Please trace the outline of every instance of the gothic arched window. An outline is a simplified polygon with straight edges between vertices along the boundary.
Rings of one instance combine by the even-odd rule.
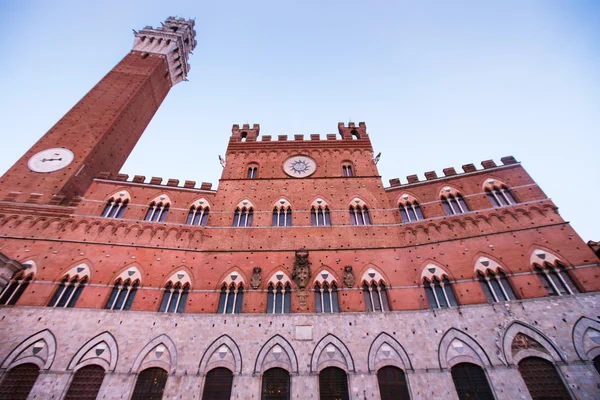
[[[244,289],[242,284],[236,285],[234,282],[228,285],[224,283],[221,288],[218,311],[219,314],[237,314],[242,313],[242,309]]]
[[[31,281],[33,277],[33,273],[26,270],[15,273],[4,289],[0,294],[0,305],[14,305],[19,299],[28,286]]]
[[[191,204],[186,222],[187,225],[202,226],[206,226],[209,214],[209,207],[208,203],[205,199],[201,199]]]
[[[272,226],[279,227],[288,227],[292,226],[292,211],[290,203],[286,199],[281,199],[275,203],[273,211]]]
[[[401,216],[403,222],[406,223],[418,221],[424,219],[424,216],[422,212],[419,204],[415,198],[407,194],[403,194],[399,203],[398,203]]]
[[[579,291],[571,278],[566,268],[561,264],[557,262],[554,266],[549,263],[544,263],[542,268],[541,266],[535,264],[534,268],[545,288],[550,296],[556,296],[571,295],[579,292]]]
[[[343,166],[342,164],[342,168],[343,176],[346,177],[350,177],[354,176],[354,171],[352,163],[348,162],[344,162]]]
[[[78,277],[70,278],[67,276],[62,280],[54,294],[48,306],[53,307],[70,308],[74,307],[84,288],[87,283],[87,277],[80,278]]]
[[[319,376],[319,400],[350,400],[348,386],[348,381],[346,372],[339,368],[335,367],[329,367],[320,371]]]
[[[122,191],[108,199],[104,209],[101,215],[102,217],[111,218],[122,218],[125,211],[130,200],[130,195],[126,191]]]
[[[252,203],[247,200],[243,200],[236,208],[235,213],[234,211],[233,227],[251,227],[253,222],[253,207]]]
[[[311,206],[311,226],[331,226],[331,222],[330,211],[326,202],[321,199],[317,199]]]
[[[264,372],[262,379],[261,400],[289,400],[291,395],[290,390],[290,376],[289,372],[281,368],[271,368]]]
[[[168,213],[170,207],[170,203],[166,201],[152,201],[149,206],[144,220],[150,222],[164,222]]]
[[[440,195],[442,203],[447,215],[454,215],[469,212],[469,209],[462,195],[458,191],[454,189],[449,187],[444,187]]]
[[[387,366],[378,370],[377,375],[380,396],[381,400],[410,400],[410,396],[407,382],[405,374],[401,369],[393,366]]]
[[[518,362],[518,369],[526,385],[533,400],[553,399],[560,400],[570,400],[571,397],[555,367],[551,362],[541,358],[535,357],[527,357]]]
[[[458,305],[449,280],[445,275],[441,280],[436,276],[430,279],[425,278],[423,282],[428,300],[431,308],[441,308],[454,307]]]
[[[366,204],[360,199],[356,198],[350,205],[350,218],[352,225],[371,225],[371,221],[368,209]]]
[[[485,273],[480,271],[477,274],[483,291],[486,297],[489,302],[503,302],[512,300],[516,300],[516,297],[505,273],[499,269],[496,274],[491,269],[487,269]]]
[[[363,283],[363,291],[366,307],[367,312],[382,311],[389,311],[389,305],[387,297],[387,293],[385,284],[383,281],[378,283],[374,282],[368,283],[365,280]]]
[[[138,280],[132,283],[130,279],[126,279],[125,281],[121,281],[119,278],[114,285],[105,308],[112,310],[129,310],[135,297],[139,284]]]
[[[473,399],[482,400],[495,400],[484,370],[477,365],[470,363],[460,363],[455,365],[451,369],[451,374],[458,396],[460,400],[469,400]]]
[[[75,372],[67,393],[63,400],[95,400],[100,390],[105,374],[105,370],[101,367],[97,365],[89,365],[79,369]]]
[[[171,313],[183,313],[187,299],[189,290],[189,283],[182,284],[179,282],[172,284],[170,281],[166,286],[164,290],[163,298],[160,305],[159,312]]]
[[[155,367],[143,370],[138,376],[131,400],[161,400],[162,398],[168,376],[167,371],[161,368]]]
[[[219,367],[211,370],[206,374],[203,392],[202,395],[202,399],[213,400],[230,399],[232,389],[233,375],[231,371],[227,368]]]
[[[502,207],[517,204],[517,202],[511,192],[507,185],[502,182],[498,181],[494,179],[488,179],[484,185],[484,189],[490,201],[494,207]]]
[[[0,385],[0,399],[23,400],[27,399],[39,375],[39,368],[37,365],[30,363],[21,364],[7,371],[4,375]]]
[[[247,174],[247,178],[250,179],[256,179],[257,177],[258,167],[254,165],[253,165],[249,167],[248,166]]]
[[[335,282],[330,283],[324,282],[316,282],[314,287],[315,297],[315,305],[317,313],[335,313],[339,312],[338,293],[337,286]]]
[[[282,271],[277,271],[272,276],[268,282],[267,305],[267,313],[271,314],[290,313],[291,307],[291,286],[289,277]]]

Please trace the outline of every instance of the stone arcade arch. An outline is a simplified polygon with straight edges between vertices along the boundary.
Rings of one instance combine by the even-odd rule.
[[[151,341],[139,352],[131,368],[131,372],[138,373],[146,369],[157,367],[165,370],[170,374],[174,374],[177,364],[177,352],[175,344],[169,336],[162,334]]]
[[[333,334],[329,333],[320,340],[315,347],[311,356],[310,371],[312,373],[316,373],[327,367],[335,367],[340,368],[347,372],[354,372],[355,370],[353,357],[348,349],[342,341]]]
[[[10,369],[22,364],[30,363],[36,365],[41,370],[49,370],[54,360],[56,352],[56,339],[53,333],[49,329],[45,329],[32,335],[20,343],[4,360],[1,365],[2,369]]]
[[[591,361],[600,355],[600,322],[587,317],[580,317],[574,325],[572,336],[573,345],[579,357],[582,361]]]
[[[402,345],[394,338],[385,332],[381,332],[372,342],[368,353],[368,369],[369,373],[375,372],[382,367],[387,366],[394,366],[406,371],[407,370],[413,371],[412,363],[407,353]]]
[[[441,369],[448,369],[457,364],[465,362],[475,364],[483,368],[488,368],[492,366],[490,359],[486,352],[476,340],[466,333],[455,328],[450,328],[444,335],[441,340],[438,349],[438,360]]]
[[[80,348],[70,361],[67,370],[74,371],[89,365],[97,365],[102,367],[107,372],[113,372],[116,367],[118,359],[118,346],[114,337],[111,333],[105,331],[92,338]]]
[[[517,365],[521,359],[531,356],[543,358],[554,363],[566,362],[566,358],[559,350],[557,346],[548,339],[545,335],[535,328],[527,325],[520,321],[514,321],[506,330],[503,337],[503,351],[504,357],[509,365]],[[513,354],[512,346],[516,336],[520,334],[523,334],[539,343],[543,349],[531,347],[523,349]]]
[[[267,370],[273,368],[280,368],[284,369],[290,373],[298,374],[298,360],[295,351],[291,345],[283,336],[276,334],[267,341],[261,348],[256,359],[254,369],[254,374],[258,374],[263,373]]]
[[[242,358],[241,353],[237,344],[230,336],[224,334],[213,341],[204,353],[200,361],[198,369],[198,374],[204,376],[211,370],[215,368],[222,367],[229,369],[235,374],[241,374],[242,368]]]

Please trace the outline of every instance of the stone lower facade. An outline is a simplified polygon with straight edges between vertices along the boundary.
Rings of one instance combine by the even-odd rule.
[[[201,399],[205,374],[215,367],[225,367],[234,372],[232,399],[260,399],[262,373],[271,367],[279,367],[291,372],[291,399],[319,399],[319,371],[332,365],[347,371],[351,400],[380,399],[376,370],[389,364],[405,371],[412,399],[458,399],[450,371],[457,363],[468,362],[481,366],[485,371],[496,399],[531,399],[517,366],[520,359],[529,356],[537,356],[553,362],[573,397],[577,399],[596,399],[600,397],[600,378],[591,361],[600,354],[600,324],[598,317],[600,293],[568,296],[459,307],[449,309],[375,313],[299,314],[266,315],[168,314],[138,311],[119,312],[93,309],[59,309],[21,306],[0,308],[0,375],[20,364],[29,362],[39,365],[41,372],[28,399],[63,399],[74,372],[85,365],[98,364],[107,372],[97,399],[130,399],[138,372],[150,367],[161,367],[169,373],[163,399]],[[529,348],[514,348],[516,335],[526,335],[539,345]]]

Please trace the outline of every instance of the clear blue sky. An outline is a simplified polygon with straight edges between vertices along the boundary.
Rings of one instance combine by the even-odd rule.
[[[0,114],[2,142],[0,173],[4,172],[130,50],[134,37],[131,30],[158,24],[169,15],[196,17],[198,45],[191,59],[190,81],[173,88],[124,167],[124,173],[218,183],[221,170],[217,156],[224,153],[232,123],[261,123],[262,134],[335,133],[338,121],[365,121],[376,151],[383,153],[379,166],[384,181],[409,175],[454,166],[514,155],[559,207],[561,213],[586,240],[600,240],[600,159],[598,155],[600,127],[600,1],[470,1],[466,2],[288,1],[35,1],[0,1],[0,15],[3,31],[0,41]]]

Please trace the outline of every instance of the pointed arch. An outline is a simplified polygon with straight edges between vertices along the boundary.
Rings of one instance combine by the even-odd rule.
[[[105,331],[92,338],[80,348],[70,361],[67,370],[75,370],[88,365],[98,365],[104,368],[108,372],[112,372],[115,370],[118,360],[118,346],[116,340],[112,334],[107,331]]]
[[[334,366],[342,368],[347,372],[355,372],[354,360],[349,350],[343,342],[336,336],[330,333],[322,338],[317,344],[314,349],[311,356],[310,371],[312,373],[316,373],[325,368],[330,366]],[[330,360],[319,362],[322,352],[332,353],[334,354],[329,356]],[[333,351],[329,352],[330,346]],[[339,354],[334,358],[336,352]]]
[[[371,263],[369,263],[363,267],[359,273],[361,277],[361,283],[365,283],[369,284],[373,283],[378,284],[383,283],[391,287],[391,283],[385,273],[378,267]]]
[[[170,204],[172,202],[170,198],[165,192],[161,193],[152,198],[149,203],[150,204],[154,203],[155,204],[160,204],[162,203],[163,205]]]
[[[425,279],[431,281],[435,278],[439,279],[440,281],[445,277],[452,281],[454,280],[453,278],[441,264],[435,261],[427,259],[424,263],[423,268],[422,266],[421,281]]]
[[[542,266],[546,264],[550,264],[552,266],[557,266],[559,262],[564,266],[572,266],[561,256],[560,256],[553,251],[541,246],[532,246],[530,249],[530,255],[529,262],[531,266],[537,265]]]
[[[216,289],[220,288],[224,284],[228,286],[228,287],[233,284],[236,287],[243,286],[244,288],[248,288],[247,280],[244,272],[241,268],[237,266],[233,266],[222,275],[216,283]]]
[[[132,283],[139,282],[141,285],[143,275],[143,271],[138,263],[131,263],[125,267],[120,270],[116,277],[111,283],[114,283],[118,281],[124,282],[128,280]]]
[[[105,201],[114,201],[118,200],[123,201],[131,201],[131,195],[128,189],[124,188],[121,188],[117,190],[112,192],[113,193],[108,196],[106,196]]]
[[[263,344],[256,358],[253,374],[259,374],[270,368],[277,367],[282,368],[291,373],[298,373],[299,369],[298,360],[294,349],[287,339],[280,335],[276,334]],[[287,356],[289,363],[279,361],[280,356],[271,355],[279,347]]]
[[[495,257],[483,252],[478,252],[474,258],[474,276],[477,277],[477,272],[481,272],[485,274],[487,270],[491,270],[492,272],[496,273],[500,270],[506,273],[510,273],[509,268],[502,262]]]
[[[539,330],[521,321],[514,321],[505,331],[502,342],[503,346],[504,357],[509,365],[517,365],[520,360],[526,357],[533,356],[545,359],[554,363],[561,362],[566,362],[566,358],[554,343],[545,335]],[[512,346],[515,338],[518,334],[522,334],[531,338],[545,348],[545,352],[537,349],[531,349],[521,350],[513,356]]]
[[[375,372],[382,367],[387,366],[395,366],[403,370],[413,370],[412,362],[403,346],[394,338],[386,332],[381,332],[371,343],[368,354],[368,369],[369,373]],[[381,354],[382,358],[377,356]]]
[[[168,277],[163,283],[162,287],[166,287],[169,283],[174,286],[178,284],[182,287],[186,285],[190,285],[190,289],[193,281],[193,277],[191,272],[188,267],[184,266],[178,266],[172,274],[168,275]]]
[[[56,351],[56,339],[53,333],[49,329],[45,329],[30,336],[24,340],[16,347],[9,354],[3,361],[1,365],[2,369],[9,369],[21,364],[32,363],[38,366],[42,370],[47,370],[51,367],[55,357]]]
[[[70,267],[66,268],[56,277],[55,281],[60,281],[66,278],[69,280],[75,279],[82,280],[87,277],[90,281],[92,277],[93,265],[88,259],[83,259],[73,263],[72,262]]]
[[[213,341],[208,347],[201,358],[198,368],[198,375],[207,375],[205,374],[214,368],[221,367],[227,368],[236,374],[241,374],[242,370],[242,355],[236,342],[227,334],[223,334]],[[226,354],[221,357],[223,353],[222,348],[228,349],[231,357],[229,360],[224,358],[228,355]],[[219,360],[212,356],[218,353]]]
[[[149,342],[138,354],[131,368],[130,372],[137,373],[147,368],[155,367],[159,367],[167,370],[170,374],[174,374],[177,364],[177,349],[172,339],[167,334],[162,334]],[[161,359],[165,354],[156,354],[162,350],[161,345],[165,347],[169,354],[169,360]],[[154,355],[150,353],[152,350],[156,350]]]
[[[325,265],[321,265],[316,271],[314,275],[313,284],[317,282],[322,283],[320,284],[326,283],[330,284],[335,283],[340,288],[340,282],[342,282],[332,268]]]
[[[592,360],[600,354],[600,322],[587,317],[581,316],[576,322],[573,328],[572,337],[573,345],[581,361],[585,361]],[[588,344],[586,347],[586,341]]]
[[[278,267],[275,271],[276,272],[271,273],[270,277],[267,282],[267,287],[270,283],[274,286],[276,286],[280,284],[283,286],[287,285],[287,284],[291,285],[292,281],[288,273],[282,267]]]
[[[438,360],[441,369],[447,369],[459,363],[465,362],[472,363],[484,368],[492,366],[491,360],[481,345],[472,337],[466,333],[455,328],[450,328],[443,336],[438,347]]]

